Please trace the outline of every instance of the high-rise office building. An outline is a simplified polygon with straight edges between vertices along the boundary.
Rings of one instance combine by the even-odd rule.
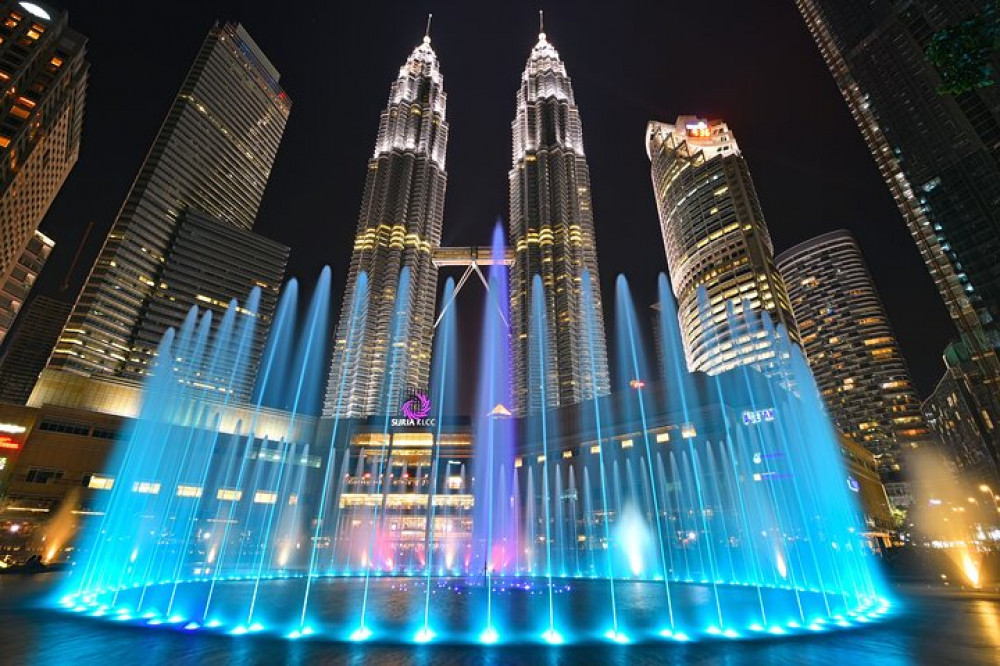
[[[0,284],[0,344],[2,344],[47,260],[55,243],[42,233],[36,230],[22,252],[6,281]]]
[[[72,307],[70,302],[39,295],[29,302],[0,352],[0,402],[19,404],[26,403],[37,380],[45,365]]]
[[[440,243],[446,182],[445,160],[448,135],[445,94],[440,66],[427,34],[404,62],[390,88],[388,103],[382,113],[373,156],[369,161],[356,237],[352,251],[343,307],[335,336],[323,414],[354,417],[390,413],[409,392],[428,389],[434,324],[437,272],[431,253]],[[406,269],[409,281],[401,286],[400,275]]]
[[[610,387],[588,163],[585,157],[581,119],[565,64],[543,31],[528,58],[516,99],[517,109],[512,125],[513,163],[509,174],[510,194],[510,241],[516,252],[511,274],[511,333],[516,411],[523,415],[577,402],[610,392]],[[531,361],[532,284],[538,275],[544,291],[544,322],[548,337],[544,365],[545,393],[539,380],[532,381]]]
[[[673,293],[677,300],[679,324],[689,370],[716,374],[748,363],[765,369],[777,353],[762,331],[750,331],[742,314],[745,302],[755,311],[767,310],[775,325],[782,324],[791,340],[798,344],[798,335],[785,287],[775,265],[771,239],[746,161],[725,122],[681,115],[674,124],[652,121],[648,124],[646,143]]]
[[[959,332],[959,339],[944,353],[954,377],[966,384],[966,395],[977,403],[975,412],[984,414],[994,423],[1000,422],[1000,266],[996,259],[1000,254],[1000,86],[975,87],[955,95],[942,91],[943,78],[926,53],[933,37],[941,30],[962,23],[985,9],[978,0],[958,0],[900,3],[879,0],[795,0],[798,7],[838,85]],[[1000,458],[1000,430],[993,428],[988,444],[995,460]],[[988,59],[994,70],[1000,69],[1000,56],[993,50]]]
[[[43,257],[35,250],[48,252],[42,247],[28,248],[42,242],[36,234],[37,228],[78,158],[81,134],[88,66],[85,58],[86,39],[68,26],[68,15],[42,3],[8,1],[0,2],[0,87],[4,91],[0,103],[0,291],[6,291],[7,315],[14,314],[27,293],[15,297],[34,280],[24,281],[25,259]],[[0,321],[0,339],[10,325]]]
[[[214,312],[213,318],[217,322],[233,298],[237,299],[244,315],[256,317],[254,334],[238,363],[247,367],[245,372],[233,373],[237,349],[219,351],[225,356],[214,361],[216,377],[203,377],[204,384],[217,389],[228,384],[238,400],[249,399],[274,313],[290,250],[287,246],[188,208],[179,219],[176,233],[167,253],[158,285],[154,290],[136,333],[137,347],[155,349],[167,329],[183,321],[192,304]],[[140,356],[126,368],[130,375],[137,376],[147,373],[147,356]],[[255,287],[260,289],[260,299],[255,311],[246,310],[246,297]]]
[[[899,469],[900,451],[929,443],[929,432],[906,364],[860,248],[848,231],[834,231],[808,240],[780,254],[776,261],[785,283],[808,362],[828,411],[836,427],[875,454],[886,481]]]
[[[86,375],[112,375],[141,380],[157,345],[156,332],[168,325],[180,325],[181,319],[169,322],[170,316],[194,305],[222,310],[201,299],[157,304],[158,299],[185,298],[203,293],[204,282],[193,290],[166,281],[181,279],[167,259],[179,253],[204,263],[203,268],[184,267],[186,277],[198,272],[209,275],[214,266],[228,265],[231,243],[220,243],[197,254],[179,246],[186,242],[181,222],[187,214],[209,217],[244,232],[252,229],[292,104],[278,83],[279,74],[241,25],[227,24],[211,28],[161,127],[95,263],[50,360],[49,368]],[[221,289],[210,292],[213,301],[245,300],[252,285],[237,280],[231,292]],[[262,300],[256,347],[262,347],[272,311],[267,311]],[[268,290],[275,285],[274,275],[267,274]]]

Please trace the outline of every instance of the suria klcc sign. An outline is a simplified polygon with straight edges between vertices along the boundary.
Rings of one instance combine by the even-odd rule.
[[[405,402],[402,406],[401,411],[404,418],[395,418],[391,419],[391,427],[430,427],[436,425],[436,419],[432,418],[427,418],[431,410],[431,402],[425,393],[421,392],[416,392],[411,399]]]
[[[748,426],[762,423],[774,421],[775,417],[775,408],[764,408],[766,409],[754,410],[747,410],[742,412],[742,420],[744,424]]]

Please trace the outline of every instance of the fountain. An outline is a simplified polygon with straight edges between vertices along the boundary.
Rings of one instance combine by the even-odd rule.
[[[325,269],[300,322],[296,281],[283,291],[250,404],[232,402],[230,389],[247,374],[257,292],[228,309],[212,336],[211,314],[193,309],[181,327],[163,337],[140,415],[117,444],[104,507],[80,540],[58,604],[69,612],[130,624],[233,634],[266,634],[338,641],[513,643],[614,642],[720,640],[823,632],[873,622],[890,611],[884,584],[862,534],[863,521],[850,491],[836,440],[801,352],[769,318],[744,304],[722,313],[746,326],[747,341],[767,342],[774,353],[761,370],[746,366],[712,377],[687,373],[673,298],[662,275],[653,360],[625,278],[617,280],[615,343],[619,374],[612,394],[518,418],[512,412],[507,267],[495,260],[488,278],[476,390],[468,388],[456,349],[461,336],[454,308],[444,308],[436,331],[430,387],[406,396],[401,412],[362,419],[319,418],[329,333],[330,273]],[[546,289],[537,278],[532,288],[529,375],[535,389],[546,392],[549,334],[540,313]],[[385,355],[407,353],[399,332],[409,314],[400,306]],[[368,289],[363,275],[350,310],[359,313]],[[383,390],[399,396],[406,391],[390,373]],[[492,251],[503,257],[503,234],[497,228]],[[465,393],[473,405],[471,418],[459,414]],[[442,304],[451,302],[456,286],[449,279]],[[397,295],[411,288],[404,270]],[[716,316],[703,301],[703,317]]]

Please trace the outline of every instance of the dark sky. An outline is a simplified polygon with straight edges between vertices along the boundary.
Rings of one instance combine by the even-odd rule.
[[[56,293],[88,221],[95,225],[73,280],[73,295],[79,289],[203,37],[215,19],[241,21],[282,74],[281,83],[295,103],[255,230],[293,247],[289,273],[309,286],[325,263],[334,268],[337,307],[356,223],[363,181],[390,82],[422,34],[427,12],[434,12],[432,38],[444,72],[450,126],[444,244],[488,244],[496,217],[506,215],[514,98],[526,57],[537,38],[537,3],[464,1],[405,2],[199,1],[123,3],[106,0],[67,1],[71,25],[89,37],[90,80],[81,159],[41,227],[58,245],[41,279],[40,292]],[[545,1],[546,31],[568,67],[581,113],[592,180],[599,257],[607,311],[611,312],[614,279],[619,272],[628,275],[638,305],[654,301],[656,275],[666,267],[644,146],[647,119],[673,120],[680,114],[694,113],[727,120],[748,160],[777,251],[837,227],[853,230],[863,248],[922,396],[930,392],[943,370],[939,356],[953,329],[900,216],[792,0],[720,0],[706,7],[650,0],[609,2]]]

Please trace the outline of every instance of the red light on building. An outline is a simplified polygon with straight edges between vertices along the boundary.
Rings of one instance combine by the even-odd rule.
[[[645,387],[645,382],[640,379],[632,379],[629,384],[631,388],[637,390]]]
[[[704,121],[699,121],[696,123],[690,123],[685,126],[686,132],[689,137],[702,138],[709,138],[711,135],[711,130]]]
[[[0,449],[13,450],[19,450],[21,447],[21,443],[8,435],[0,435]]]

